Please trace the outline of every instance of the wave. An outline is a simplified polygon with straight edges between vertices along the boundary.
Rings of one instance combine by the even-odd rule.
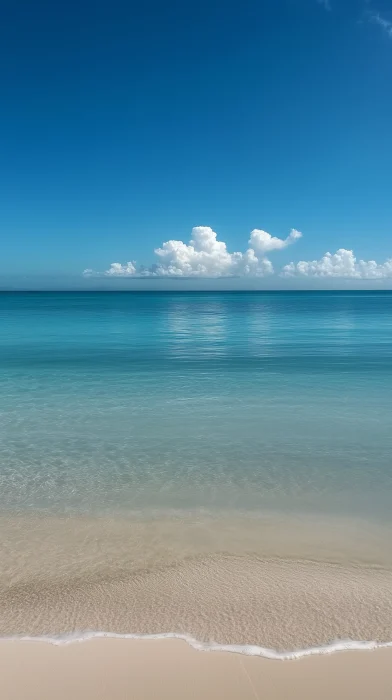
[[[224,644],[201,642],[189,635],[174,633],[149,634],[115,633],[98,631],[87,631],[79,633],[77,632],[58,635],[32,636],[20,636],[20,635],[0,637],[0,641],[46,642],[57,646],[83,642],[98,638],[115,639],[151,640],[168,639],[178,639],[186,642],[193,648],[199,651],[212,652],[216,651],[234,653],[250,656],[262,657],[267,659],[284,661],[298,659],[304,657],[316,655],[325,655],[345,651],[361,651],[392,647],[392,641],[388,642],[344,640],[338,640],[327,645],[289,651],[279,651],[254,645],[246,645]]]

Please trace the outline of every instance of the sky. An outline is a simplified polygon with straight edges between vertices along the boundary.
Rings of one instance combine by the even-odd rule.
[[[66,4],[45,0],[3,0],[0,27],[0,77],[2,105],[0,112],[0,288],[74,287],[81,288],[211,288],[364,287],[392,287],[392,0],[193,0],[134,2],[127,0],[70,0]]]

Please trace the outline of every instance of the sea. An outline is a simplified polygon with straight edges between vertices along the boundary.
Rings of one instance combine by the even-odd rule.
[[[0,637],[40,637],[57,643],[101,634],[127,636],[179,636],[202,648],[221,648],[281,658],[322,651],[388,644],[392,639],[392,297],[389,291],[300,292],[1,292],[0,304]]]

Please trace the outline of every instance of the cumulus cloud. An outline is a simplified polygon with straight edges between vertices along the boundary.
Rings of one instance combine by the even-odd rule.
[[[283,249],[297,240],[303,235],[293,228],[287,238],[281,239],[259,229],[254,229],[251,233],[247,249],[243,252],[236,252],[230,253],[225,242],[218,240],[216,232],[210,227],[200,226],[192,228],[192,236],[189,242],[185,243],[181,240],[172,239],[165,242],[158,248],[154,252],[159,260],[150,267],[141,266],[137,268],[134,262],[123,264],[115,262],[102,275],[113,277],[203,277],[214,278],[228,276],[263,276],[272,274],[274,270],[271,261],[266,257],[267,253]],[[89,269],[84,272],[85,276],[98,274]]]
[[[209,227],[200,226],[192,228],[192,237],[188,244],[178,240],[170,240],[164,243],[161,248],[156,248],[155,253],[162,262],[154,269],[155,274],[166,276],[184,276],[217,277],[231,275],[261,275],[273,273],[273,268],[271,262],[265,258],[256,256],[254,247],[248,248],[244,253],[240,252],[230,253],[227,249],[226,243],[217,239],[217,234]]]
[[[367,261],[361,260],[357,260],[352,250],[341,248],[333,254],[327,252],[320,260],[293,262],[283,267],[281,274],[286,277],[298,277],[339,278],[370,279],[379,279],[392,278],[392,259],[389,259],[382,263],[378,263],[373,260]]]
[[[279,250],[286,247],[302,237],[302,233],[293,228],[286,239],[281,239],[273,236],[263,230],[255,229],[251,232],[249,243],[250,247],[264,255],[274,250]]]
[[[110,276],[123,276],[128,277],[136,274],[137,270],[134,262],[129,261],[123,265],[120,263],[112,263],[109,268],[109,269],[105,271],[105,275]]]

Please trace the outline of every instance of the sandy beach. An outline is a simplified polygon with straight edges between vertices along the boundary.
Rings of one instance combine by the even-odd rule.
[[[238,517],[219,518],[97,519],[69,518],[1,518],[2,540],[0,547],[0,637],[29,636],[54,636],[92,630],[103,630],[121,635],[133,632],[140,635],[173,633],[186,634],[206,643],[253,645],[281,651],[329,645],[335,639],[392,641],[392,573],[390,563],[390,529],[378,527],[372,530],[351,520],[302,521]]]
[[[0,700],[140,699],[199,699],[392,700],[392,607],[391,431],[389,418],[392,371],[390,334],[391,298],[256,296],[93,297],[62,295],[2,301],[7,325],[0,354],[5,370],[0,379],[2,402],[0,414]]]
[[[98,698],[112,700],[150,700],[157,698],[179,700],[187,698],[209,700],[286,700],[290,698],[305,700],[355,699],[360,700],[389,700],[392,696],[391,649],[379,649],[375,651],[351,651],[305,658],[293,661],[274,661],[233,653],[197,651],[181,640],[140,640],[97,639],[61,646],[40,642],[0,641],[0,655],[2,686],[1,696],[5,700],[91,700]]]

